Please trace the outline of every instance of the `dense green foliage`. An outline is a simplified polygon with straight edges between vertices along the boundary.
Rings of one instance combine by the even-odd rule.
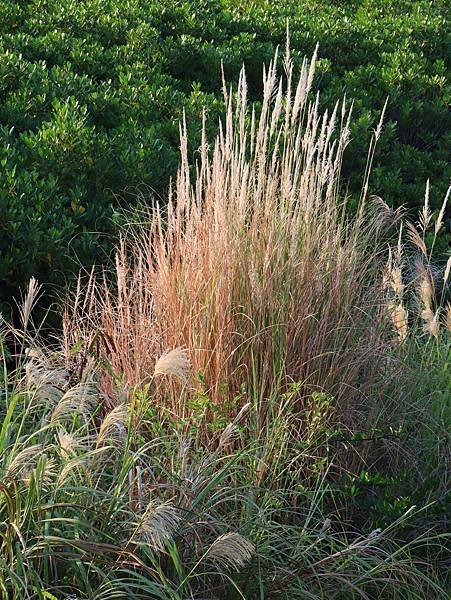
[[[426,179],[431,178],[431,205],[437,209],[446,185],[447,104],[451,92],[446,77],[449,52],[445,2],[393,0],[243,2],[227,0],[0,0],[0,261],[1,301],[8,301],[32,274],[42,281],[62,284],[66,275],[103,258],[105,234],[114,231],[115,208],[135,201],[137,188],[162,194],[178,162],[178,120],[186,110],[194,150],[203,104],[207,107],[208,120],[214,128],[221,109],[220,62],[229,81],[235,80],[243,60],[247,68],[251,97],[259,96],[262,64],[272,58],[275,45],[284,43],[287,17],[289,21],[296,61],[320,44],[318,85],[322,92],[322,104],[331,107],[344,92],[355,101],[353,139],[343,170],[351,192],[359,191],[369,138],[385,100],[389,96],[385,131],[379,146],[372,178],[372,190],[394,205],[405,203],[412,207],[421,203]]]

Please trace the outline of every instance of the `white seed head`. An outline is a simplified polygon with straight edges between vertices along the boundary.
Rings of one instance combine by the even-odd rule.
[[[172,539],[179,524],[180,520],[180,515],[178,509],[169,503],[165,503],[157,505],[151,501],[142,517],[136,532],[137,537],[149,545],[154,551],[163,551],[166,543]]]
[[[156,362],[154,370],[154,376],[158,376],[165,375],[174,376],[184,382],[187,381],[189,370],[190,372],[190,362],[186,348],[176,348],[162,355]]]
[[[253,544],[238,533],[231,532],[223,535],[217,538],[210,547],[205,555],[204,559],[212,562],[226,570],[233,571],[238,571],[246,565],[251,559],[255,549]]]

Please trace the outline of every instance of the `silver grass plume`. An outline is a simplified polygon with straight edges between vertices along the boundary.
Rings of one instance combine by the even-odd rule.
[[[174,376],[183,382],[186,383],[190,369],[190,361],[188,356],[188,352],[186,348],[180,347],[182,348],[177,348],[163,354],[157,361],[154,368],[154,376],[160,376],[165,375]]]
[[[88,438],[79,438],[73,433],[60,429],[57,433],[58,444],[59,448],[59,452],[63,459],[67,460],[75,456],[79,450],[86,451],[89,449],[89,445]]]
[[[10,463],[6,471],[6,475],[20,478],[23,482],[28,483],[31,473],[42,456],[45,460],[44,447],[40,444],[36,444],[26,447],[17,454]],[[56,463],[54,459],[49,459],[45,461],[43,472],[41,473],[42,481],[47,482],[55,476]]]
[[[34,400],[40,404],[53,408],[60,400],[67,388],[68,378],[68,374],[66,370],[52,364],[52,362],[42,349],[37,346],[25,349],[26,359],[24,376],[21,382],[21,388],[25,391],[31,393]]]
[[[98,465],[100,459],[107,449],[108,448],[99,448],[82,455],[73,457],[65,463],[59,474],[57,482],[59,486],[65,483],[69,476],[79,475],[80,479],[84,482],[86,482],[86,471],[90,470],[94,471],[96,465]]]
[[[36,463],[43,450],[43,446],[40,444],[35,444],[25,448],[16,454],[9,465],[6,472],[7,476],[17,475],[25,471],[28,472]]]
[[[99,403],[99,396],[98,391],[92,383],[87,383],[79,383],[67,390],[60,399],[52,413],[51,420],[51,424],[55,424],[60,421],[75,414],[79,414],[87,420]]]
[[[146,543],[155,551],[163,551],[166,543],[172,539],[180,521],[180,515],[178,509],[169,503],[164,503],[158,505],[151,501],[142,516],[135,533],[134,538]]]
[[[253,544],[238,533],[232,532],[220,536],[212,544],[204,556],[204,560],[209,561],[226,570],[231,571],[238,571],[248,563],[254,554],[255,549]]]
[[[38,298],[41,287],[35,278],[31,277],[25,297],[19,307],[20,318],[23,328],[26,329],[34,306]]]
[[[225,446],[235,438],[239,435],[239,430],[238,426],[239,424],[247,413],[251,405],[252,404],[248,402],[241,408],[237,415],[232,422],[227,425],[222,433],[219,441],[218,448],[219,449]]]
[[[107,440],[115,446],[120,447],[123,445],[127,432],[126,425],[129,415],[129,406],[125,404],[119,404],[105,416],[100,426],[97,441],[97,447],[102,446]]]

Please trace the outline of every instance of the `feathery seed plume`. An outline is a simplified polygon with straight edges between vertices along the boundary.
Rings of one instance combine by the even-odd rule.
[[[238,533],[232,532],[220,536],[212,544],[205,555],[204,559],[212,562],[227,570],[232,570],[239,571],[251,559],[255,549],[253,544]]]
[[[177,528],[180,521],[179,511],[172,504],[164,503],[156,506],[154,502],[150,502],[142,518],[137,530],[137,535],[156,551],[163,551],[167,541],[171,540]]]
[[[126,433],[126,429],[125,425],[129,414],[129,406],[125,404],[119,404],[106,415],[100,426],[97,442],[97,446],[101,446],[107,439],[116,445],[121,446],[124,440]]]
[[[157,361],[154,368],[154,376],[168,375],[177,377],[179,379],[183,382],[187,381],[190,365],[187,349],[180,347],[163,354]]]

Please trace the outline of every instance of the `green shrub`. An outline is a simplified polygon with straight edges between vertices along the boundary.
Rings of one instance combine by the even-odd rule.
[[[0,188],[0,300],[7,301],[33,274],[43,281],[59,285],[82,264],[87,268],[94,261],[101,262],[109,244],[105,235],[114,231],[114,210],[133,203],[133,197],[123,192],[141,187],[147,194],[163,192],[176,167],[178,154],[178,120],[186,109],[194,149],[196,140],[198,118],[202,105],[206,105],[209,127],[215,127],[221,107],[220,62],[230,81],[235,79],[243,60],[247,69],[251,99],[260,96],[262,63],[271,59],[276,44],[284,44],[287,17],[297,62],[319,42],[322,102],[330,108],[344,92],[355,100],[353,139],[343,169],[351,194],[360,190],[367,145],[386,96],[390,96],[384,137],[380,140],[371,189],[393,205],[405,203],[412,208],[421,202],[426,178],[432,179],[431,204],[436,208],[446,186],[449,86],[446,81],[448,50],[444,2],[378,0],[345,2],[291,1],[242,3],[235,0],[85,0],[0,0],[0,163],[2,176]]]

